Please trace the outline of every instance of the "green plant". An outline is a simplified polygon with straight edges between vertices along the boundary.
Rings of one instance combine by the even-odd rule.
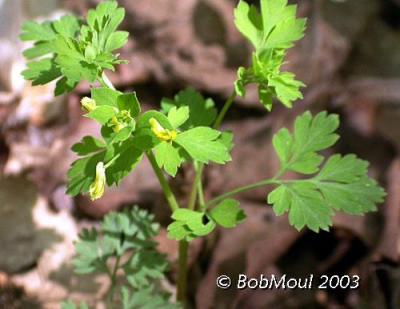
[[[188,244],[192,239],[209,235],[216,227],[233,228],[242,222],[246,216],[234,196],[242,192],[268,186],[273,188],[267,199],[278,216],[288,212],[290,224],[299,230],[306,227],[316,232],[329,229],[335,210],[357,215],[376,210],[376,204],[383,201],[386,192],[367,176],[368,163],[352,155],[333,155],[325,159],[320,152],[334,145],[339,137],[335,132],[339,125],[339,116],[322,112],[314,116],[307,112],[297,118],[292,133],[284,128],[273,136],[273,145],[280,161],[280,169],[275,177],[244,186],[206,201],[203,193],[202,172],[209,163],[225,164],[231,160],[233,133],[219,130],[221,123],[237,96],[245,96],[247,85],[252,83],[258,86],[259,100],[269,112],[277,101],[290,108],[295,100],[302,98],[300,88],[306,85],[296,80],[293,73],[282,71],[286,53],[304,34],[306,20],[296,18],[296,5],[287,5],[287,0],[260,0],[261,11],[241,0],[234,12],[236,27],[254,46],[251,66],[239,68],[233,92],[219,113],[211,99],[206,99],[194,89],[189,88],[178,93],[174,99],[163,99],[161,109],[142,112],[136,93],[123,93],[115,89],[105,74],[105,70],[113,70],[116,64],[124,63],[114,51],[126,44],[128,33],[116,30],[124,17],[124,8],[118,8],[116,1],[105,1],[89,12],[85,21],[67,15],[57,21],[40,23],[28,22],[24,25],[21,40],[34,41],[34,46],[23,53],[29,61],[28,69],[22,74],[35,85],[45,84],[56,79],[55,95],[70,92],[82,79],[92,84],[91,96],[83,98],[81,102],[87,116],[100,124],[102,140],[88,135],[71,148],[80,158],[74,162],[68,173],[68,193],[73,196],[86,193],[94,200],[103,196],[105,186],[118,185],[146,156],[155,172],[172,213],[172,222],[168,227],[168,237],[179,241],[179,271],[177,281],[177,300],[184,304],[186,292]],[[168,263],[157,251],[153,238],[157,233],[151,216],[137,208],[132,210],[106,215],[100,230],[84,230],[76,245],[77,257],[73,262],[78,273],[102,272],[109,275],[112,283],[109,295],[109,304],[119,301],[124,308],[174,308],[155,283],[167,269]],[[170,187],[166,175],[175,177],[179,169],[190,164],[196,172],[187,206],[180,205]],[[116,273],[120,270],[124,272],[126,281],[116,300],[115,293],[117,282]],[[305,177],[289,181],[284,177],[287,172],[296,172]],[[73,304],[65,303],[64,308],[74,308]]]

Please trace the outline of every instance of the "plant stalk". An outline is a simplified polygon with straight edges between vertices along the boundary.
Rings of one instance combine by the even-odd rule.
[[[188,264],[188,252],[189,244],[186,240],[181,240],[179,243],[178,273],[177,286],[177,301],[181,302],[184,308],[185,307],[187,291],[187,286]]]
[[[263,187],[269,185],[276,184],[280,184],[281,182],[274,177],[275,178],[269,179],[263,180],[255,183],[239,187],[231,191],[225,193],[216,197],[208,202],[207,201],[206,208],[210,206],[214,205],[223,200],[227,198],[231,197],[240,193],[256,189],[256,188]]]
[[[158,179],[163,191],[169,205],[172,211],[172,212],[178,209],[179,205],[162,171],[159,167],[153,154],[152,151],[150,151],[146,153],[149,161]]]
[[[113,271],[108,275],[110,275],[111,285],[110,289],[108,293],[107,302],[109,308],[113,308],[114,307],[113,304],[114,294],[116,286],[116,281],[117,277],[116,276],[118,270],[121,257],[122,256],[117,256]]]
[[[189,209],[194,209],[195,207],[196,196],[198,195],[199,198],[200,208],[203,212],[207,209],[204,197],[202,182],[201,181],[204,168],[204,164],[200,163],[196,169],[196,174],[195,179],[193,183],[189,203]],[[214,121],[213,129],[219,129],[220,125],[224,119],[227,112],[234,102],[237,95],[234,89],[231,94],[226,101],[223,107],[219,113],[215,122]]]
[[[179,268],[177,286],[177,300],[181,302],[184,306],[186,299],[187,279],[188,267],[187,263],[189,243],[186,241],[179,241],[179,256],[178,260]],[[188,209],[194,210],[196,203],[196,198],[199,197],[200,210],[205,211],[207,207],[205,201],[202,183],[202,176],[204,168],[204,164],[200,164],[196,167],[195,165],[196,173],[195,178],[192,187],[191,191],[188,205]],[[223,120],[227,112],[232,105],[236,97],[236,93],[237,92],[233,91],[225,103],[222,109],[218,115],[216,120],[213,126],[216,130],[220,127]]]
[[[230,108],[234,102],[235,99],[237,95],[235,90],[233,90],[231,94],[226,101],[222,109],[219,113],[215,122],[214,123],[213,128],[215,129],[219,129],[225,117],[227,112]]]
[[[204,196],[202,192],[202,176],[203,164],[201,164],[197,166],[197,164],[193,164],[195,165],[195,177],[191,190],[188,205],[188,209],[193,210],[195,209],[197,196],[199,199],[200,204],[204,203]]]

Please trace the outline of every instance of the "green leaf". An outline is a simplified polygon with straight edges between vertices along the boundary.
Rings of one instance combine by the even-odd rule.
[[[89,25],[85,25],[74,16],[65,16],[56,21],[40,23],[34,22],[25,22],[21,36],[22,41],[34,41],[34,46],[24,52],[25,57],[30,60],[51,54],[50,62],[54,68],[50,70],[47,62],[38,61],[28,63],[28,68],[24,73],[25,78],[33,81],[34,85],[48,83],[60,77],[55,90],[55,94],[59,95],[74,89],[80,81],[84,80],[94,83],[105,69],[114,70],[115,65],[126,62],[118,59],[119,54],[113,55],[112,51],[123,46],[127,42],[128,32],[116,31],[125,16],[125,10],[118,7],[117,2],[106,2],[98,5],[96,9],[89,11],[87,21]]]
[[[233,136],[234,137],[232,132],[231,132],[226,131],[221,133],[219,140],[226,148],[230,153],[233,148],[234,146],[233,140]]]
[[[165,293],[160,293],[159,291],[155,291],[154,287],[150,286],[150,287],[143,289],[138,290],[132,293],[130,293],[128,289],[124,286],[121,290],[122,308],[125,309],[182,309],[183,307],[178,304],[173,304],[169,302],[169,295]]]
[[[200,93],[190,87],[178,93],[173,100],[163,99],[161,105],[164,112],[167,113],[175,106],[178,108],[181,107],[185,107],[185,106],[189,108],[189,118],[180,126],[184,130],[200,126],[211,126],[214,122],[217,115],[217,111],[214,103],[212,99],[204,99]]]
[[[233,228],[235,227],[246,218],[244,211],[239,207],[240,203],[238,201],[231,199],[226,199],[221,202],[216,206],[209,212],[209,216],[219,225],[225,228]]]
[[[75,247],[76,255],[72,262],[73,265],[77,274],[102,273],[107,273],[107,261],[113,254],[113,248],[107,242],[100,238],[97,230],[93,229],[84,229],[79,235],[79,241],[75,243]]]
[[[164,278],[164,273],[168,270],[169,266],[165,256],[152,249],[153,250],[141,250],[136,253],[129,262],[124,267],[124,268],[128,282],[135,288],[141,288],[149,286],[153,281],[158,280]]]
[[[31,80],[33,85],[44,85],[61,76],[61,72],[59,70],[56,66],[53,60],[49,58],[45,58],[41,60],[29,62],[27,65],[28,68],[22,72],[23,77],[27,80]]]
[[[289,221],[297,230],[301,230],[305,226],[318,233],[320,228],[327,231],[332,224],[331,218],[333,215],[333,210],[325,204],[321,194],[313,183],[309,182],[294,182],[293,184],[280,186],[269,194],[268,199],[268,203],[273,204],[273,209],[276,214],[280,215],[288,211],[289,213]]]
[[[55,96],[57,96],[61,95],[65,93],[71,92],[77,86],[77,82],[68,80],[64,77],[57,81],[55,91]]]
[[[65,37],[70,38],[75,38],[80,28],[80,23],[76,17],[67,15],[62,17],[58,20],[52,23],[52,25],[55,31],[59,34]]]
[[[84,156],[104,149],[106,146],[103,142],[91,136],[87,136],[83,137],[82,141],[73,145],[71,149],[76,153],[81,156]]]
[[[294,42],[300,39],[304,36],[305,24],[305,19],[296,19],[296,5],[287,5],[287,0],[261,0],[261,15],[254,6],[249,6],[245,1],[240,1],[235,11],[235,24],[238,29],[253,45],[256,49],[257,53],[261,53],[268,49],[281,48],[288,48],[292,46]]]
[[[281,163],[280,175],[289,170],[307,174],[319,173],[312,178],[297,180],[277,180],[279,186],[268,195],[268,203],[273,204],[273,208],[277,216],[289,212],[289,223],[299,230],[306,226],[317,233],[320,229],[328,230],[332,223],[331,218],[336,210],[355,215],[361,215],[367,212],[376,210],[376,204],[382,202],[385,195],[384,190],[373,180],[369,178],[367,172],[368,162],[359,159],[354,155],[334,155],[329,158],[321,169],[319,167],[323,159],[317,152],[332,146],[339,137],[333,132],[338,128],[339,121],[337,115],[328,115],[324,111],[313,117],[308,111],[296,119],[294,134],[290,134],[287,129],[282,129],[273,137],[273,144]]]
[[[97,54],[97,52],[94,46],[90,45],[87,45],[85,49],[85,55],[84,53],[86,60],[90,63],[92,63],[95,58],[96,58]]]
[[[54,39],[55,37],[55,32],[52,27],[52,23],[50,22],[44,22],[40,24],[40,23],[32,21],[28,21],[23,24],[22,30],[22,34],[20,35],[20,39],[23,41],[50,41]]]
[[[105,87],[102,87],[98,88],[92,88],[91,93],[91,98],[95,100],[97,105],[107,105],[111,106],[118,107],[117,102],[118,97],[122,94],[121,92]]]
[[[141,110],[139,102],[135,92],[127,94],[122,94],[117,97],[117,104],[119,109],[122,110],[126,110],[130,112],[130,116],[134,118],[138,116],[139,115]]]
[[[138,127],[142,129],[144,128],[146,129],[151,127],[149,122],[151,118],[155,118],[160,124],[163,128],[171,130],[173,130],[173,127],[168,118],[163,114],[159,112],[152,110],[146,112],[141,115],[138,121]]]
[[[95,273],[109,273],[108,264],[110,258],[120,257],[128,252],[128,250],[135,250],[131,260],[126,261],[131,269],[140,265],[144,267],[151,265],[157,265],[157,275],[153,272],[145,270],[136,276],[141,285],[144,281],[149,282],[162,276],[161,270],[165,270],[167,266],[165,260],[162,255],[158,254],[156,250],[157,243],[152,240],[158,233],[160,227],[154,221],[154,216],[150,214],[146,211],[136,206],[130,209],[126,208],[121,212],[111,212],[104,217],[99,229],[85,229],[80,233],[78,241],[75,244],[76,255],[73,260],[73,264],[76,272],[80,274]],[[149,259],[147,261],[143,260],[145,256]],[[137,257],[136,258],[136,254],[141,254]]]
[[[170,109],[169,110],[168,115],[168,119],[170,122],[173,128],[176,129],[183,125],[189,118],[189,107],[187,106],[183,106],[178,108],[174,106]]]
[[[205,213],[182,208],[181,208],[174,211],[172,217],[175,221],[168,226],[168,237],[172,239],[179,240],[184,238],[189,241],[194,238],[207,235],[215,229],[216,225],[212,219]],[[189,231],[185,234],[185,230]]]
[[[167,173],[173,177],[175,177],[176,173],[182,162],[182,160],[179,154],[179,150],[172,145],[172,143],[164,141],[160,143],[154,148],[156,161],[159,167],[164,169]]]
[[[250,6],[244,1],[240,1],[237,7],[234,11],[235,20],[235,24],[238,30],[252,43],[254,47],[258,48],[261,46],[263,34],[263,29],[261,17],[257,10],[255,6]]]
[[[113,183],[114,184],[118,185],[122,179],[128,175],[141,161],[143,157],[143,152],[135,146],[132,139],[128,139],[128,140],[114,145],[113,148],[114,157],[110,160],[113,162],[109,166],[106,171],[107,183],[110,187]]]
[[[106,180],[108,185],[110,186],[114,184],[118,185],[123,178],[125,177],[139,164],[143,157],[143,151],[135,146],[132,139],[128,139],[123,142],[109,145],[101,151],[97,152],[75,161],[68,172],[68,179],[67,194],[74,196],[78,195],[80,193],[85,193],[89,191],[90,185],[94,182],[96,174],[96,167],[97,163],[102,162],[107,166],[106,171]],[[95,141],[87,139],[81,143],[74,146],[74,150],[83,154],[87,152],[97,148],[97,145],[93,145]]]
[[[298,99],[302,99],[303,96],[299,89],[305,86],[303,83],[294,79],[295,75],[291,73],[285,72],[278,75],[271,77],[269,81],[269,85],[274,88],[277,98],[286,106],[290,108],[292,107],[292,102]],[[267,102],[272,102],[272,91],[267,94],[262,94],[261,96],[267,96],[263,99]]]
[[[111,212],[104,218],[101,224],[101,228],[103,239],[107,242],[108,246],[112,248],[114,255],[121,256],[128,250],[134,249],[136,253],[142,250],[155,250],[156,244],[152,239],[159,233],[159,225],[154,222],[154,216],[150,214],[146,211],[135,206],[131,209],[126,208],[121,212]]]
[[[52,43],[50,42],[39,42],[35,44],[34,47],[28,49],[23,52],[24,57],[25,57],[29,60],[42,56],[43,56],[52,52]]]
[[[374,180],[368,178],[367,174],[368,162],[363,160],[357,159],[355,155],[347,155],[343,157],[339,155],[334,155],[330,157],[316,177],[316,185],[324,197],[327,203],[336,210],[340,210],[350,214],[357,215],[376,210],[376,203],[382,202],[385,195],[384,190],[376,184]]]
[[[191,157],[195,160],[203,163],[207,163],[210,161],[220,164],[224,164],[231,159],[229,152],[226,146],[219,139],[221,134],[219,131],[206,127],[197,127],[179,134],[176,139],[175,142],[184,148]]]
[[[122,142],[130,138],[135,130],[136,126],[136,122],[130,118],[126,119],[118,114],[117,116],[112,118],[108,123],[101,128],[101,132],[102,136],[108,144],[112,144]],[[115,129],[117,126],[119,129]]]
[[[329,115],[325,112],[321,112],[313,118],[311,113],[307,112],[296,118],[294,133],[292,136],[287,129],[281,129],[273,138],[273,145],[279,157],[281,167],[285,170],[290,170],[306,174],[312,174],[318,172],[318,167],[324,159],[317,152],[325,149],[333,145],[339,137],[335,132],[339,125],[339,120],[338,116],[333,114]]]
[[[105,48],[105,50],[109,52],[113,51],[122,47],[126,44],[128,40],[129,32],[123,31],[118,31],[111,34],[108,39]]]
[[[168,238],[173,239],[178,241],[182,240],[186,239],[185,240],[189,241],[195,238],[196,236],[192,234],[192,232],[189,228],[185,223],[186,222],[179,221],[175,221],[168,225]]]
[[[261,0],[261,12],[260,14],[255,6],[249,6],[245,1],[240,1],[235,11],[235,24],[239,31],[251,42],[255,49],[253,56],[253,60],[250,68],[246,69],[242,67],[238,69],[238,78],[235,84],[235,89],[237,94],[244,97],[246,92],[246,86],[251,83],[258,84],[259,101],[265,106],[268,111],[272,110],[273,98],[277,98],[281,103],[290,108],[295,100],[303,98],[299,88],[306,86],[302,82],[295,80],[294,74],[287,72],[281,72],[281,68],[284,63],[286,50],[292,47],[294,43],[304,36],[306,19],[296,19],[296,13],[297,7],[294,5],[287,5],[287,0]]]
[[[68,180],[67,191],[66,193],[72,196],[76,196],[80,193],[84,193],[89,191],[89,188],[95,178],[96,170],[96,164],[104,160],[105,151],[76,160],[71,166],[68,172]]]
[[[116,111],[114,107],[107,105],[102,105],[97,107],[92,111],[85,115],[87,117],[91,119],[95,120],[102,125],[105,125],[110,119],[116,115]]]

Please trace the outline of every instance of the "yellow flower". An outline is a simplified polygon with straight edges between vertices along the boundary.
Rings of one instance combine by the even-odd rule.
[[[177,136],[177,132],[174,130],[170,130],[163,128],[160,124],[155,118],[151,118],[149,121],[149,124],[150,122],[152,132],[154,133],[159,140],[164,141],[170,141],[175,140],[175,139]]]
[[[126,125],[125,124],[120,122],[116,116],[114,116],[113,118],[112,116],[111,122],[110,120],[111,126],[112,128],[115,133],[119,133]]]
[[[96,166],[96,176],[94,181],[91,185],[89,191],[90,197],[92,201],[93,201],[100,198],[104,194],[106,179],[104,163],[103,162],[99,162]]]
[[[83,97],[81,101],[82,109],[87,112],[89,113],[95,109],[96,109],[96,102],[95,100],[88,97]]]

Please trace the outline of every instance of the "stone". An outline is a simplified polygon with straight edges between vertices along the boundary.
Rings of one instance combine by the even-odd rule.
[[[29,269],[34,266],[44,249],[50,246],[57,237],[55,233],[48,229],[38,229],[33,222],[32,211],[38,200],[38,194],[33,184],[21,177],[16,178],[6,178],[0,179],[0,241],[2,254],[0,254],[0,270],[9,273],[14,273],[23,271]]]

